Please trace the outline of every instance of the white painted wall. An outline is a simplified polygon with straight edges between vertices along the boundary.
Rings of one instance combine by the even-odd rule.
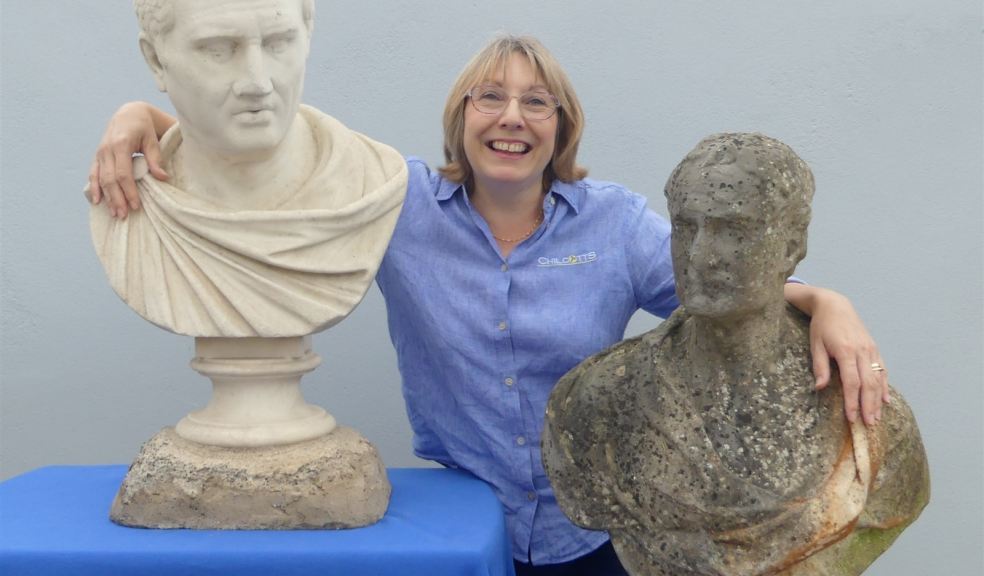
[[[447,89],[466,59],[498,30],[538,35],[569,70],[589,116],[581,159],[598,178],[620,181],[649,196],[655,209],[665,212],[662,187],[670,170],[703,135],[724,130],[758,130],[786,141],[812,165],[818,185],[809,254],[798,274],[851,296],[879,342],[894,384],[909,399],[919,419],[933,474],[933,500],[923,515],[868,572],[873,575],[982,574],[982,221],[982,6],[978,0],[762,1],[615,2],[502,0],[490,4],[457,0],[362,2],[321,1],[307,80],[306,101],[408,154],[441,161],[440,116]],[[99,0],[0,0],[2,28],[2,194],[0,238],[0,353],[2,478],[48,464],[128,463],[143,440],[208,399],[208,383],[189,368],[192,340],[165,333],[135,316],[111,291],[90,245],[82,187],[102,127],[119,102],[142,98],[166,105],[136,49],[137,26],[128,2]],[[325,365],[305,383],[306,395],[376,442],[389,466],[422,466],[413,456],[380,296],[374,287],[362,306],[340,326],[314,339]],[[633,332],[651,327],[652,319],[634,320]]]

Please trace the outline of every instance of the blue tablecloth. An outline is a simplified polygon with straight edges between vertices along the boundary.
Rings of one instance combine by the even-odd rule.
[[[126,466],[58,466],[39,469],[0,483],[0,576],[90,575],[107,576],[199,575],[326,576],[412,575],[441,576],[512,576],[513,567],[500,504],[488,486],[463,472],[441,469],[392,469],[388,471],[393,490],[388,512],[379,523],[362,529],[335,531],[227,531],[155,530],[120,527],[107,519],[110,505],[126,471]]]

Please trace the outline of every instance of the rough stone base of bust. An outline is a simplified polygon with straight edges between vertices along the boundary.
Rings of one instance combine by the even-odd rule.
[[[203,445],[183,439],[169,426],[145,443],[129,471],[112,505],[110,516],[114,522],[128,526],[151,528],[234,529],[333,529],[361,527],[378,521],[386,511],[391,490],[384,467],[374,446],[353,429],[340,426],[327,435],[295,444],[261,448],[228,448]]]

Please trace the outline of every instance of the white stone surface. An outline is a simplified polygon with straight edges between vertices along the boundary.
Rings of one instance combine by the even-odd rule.
[[[320,364],[320,357],[311,351],[310,337],[288,338],[196,338],[196,355],[191,364],[193,368],[213,380],[213,395],[207,406],[182,418],[175,427],[177,434],[188,440],[213,446],[242,447],[255,447],[279,445],[313,439],[331,432],[335,427],[335,419],[322,408],[307,403],[301,394],[300,378]]]

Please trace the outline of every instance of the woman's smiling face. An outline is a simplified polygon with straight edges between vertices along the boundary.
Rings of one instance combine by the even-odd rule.
[[[511,97],[501,114],[483,114],[470,103],[466,104],[464,118],[464,148],[467,159],[472,169],[475,187],[480,190],[515,186],[516,191],[542,187],[543,173],[554,155],[558,122],[558,113],[545,120],[530,120],[523,117],[518,97],[532,90],[548,90],[527,59],[520,54],[512,54],[498,75],[484,80],[482,84],[500,85]]]

